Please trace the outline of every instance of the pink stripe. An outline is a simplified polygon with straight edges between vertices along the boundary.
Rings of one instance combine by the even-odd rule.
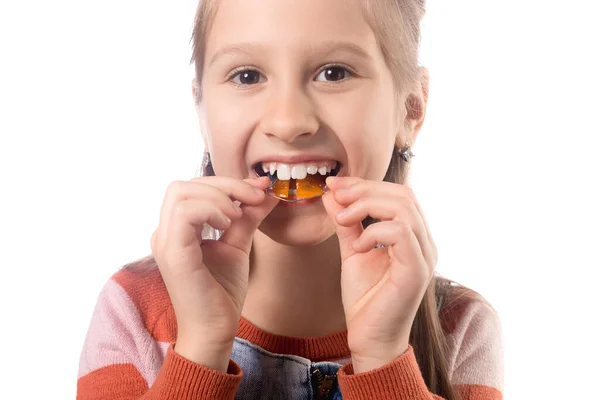
[[[123,288],[113,280],[109,280],[101,291],[93,314],[80,359],[78,379],[92,371],[114,364],[129,363],[133,364],[147,382],[149,387],[154,383],[159,370],[163,363],[169,344],[155,341],[146,329],[139,312]]]
[[[450,369],[452,371],[451,382],[454,386],[463,384],[488,386],[503,392],[504,381],[503,342],[501,323],[497,312],[488,304],[482,301],[472,301],[465,310],[460,321],[451,336],[452,346],[450,353]]]

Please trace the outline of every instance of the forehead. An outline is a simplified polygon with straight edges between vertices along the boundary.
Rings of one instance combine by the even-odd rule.
[[[217,4],[217,9],[212,21],[206,44],[207,59],[222,47],[240,43],[253,43],[265,49],[279,49],[297,53],[317,48],[322,42],[350,42],[362,48],[371,54],[377,51],[377,43],[374,34],[365,17],[362,2],[358,0],[219,0]]]

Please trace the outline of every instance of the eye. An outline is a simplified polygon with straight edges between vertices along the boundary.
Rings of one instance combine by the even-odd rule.
[[[234,71],[231,80],[238,85],[246,86],[264,82],[264,78],[258,71],[246,68],[240,70]]]
[[[346,79],[352,75],[350,71],[346,68],[342,66],[331,65],[325,67],[318,76],[316,80],[323,80],[331,82],[340,81]],[[325,79],[318,79],[323,78]]]

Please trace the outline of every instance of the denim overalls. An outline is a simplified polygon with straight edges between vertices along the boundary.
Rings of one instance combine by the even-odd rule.
[[[235,400],[254,400],[258,399],[291,400],[307,399],[330,400],[341,400],[342,396],[337,383],[337,371],[343,364],[328,361],[314,362],[304,357],[272,353],[247,340],[236,336],[231,357],[243,370],[243,380],[236,393]],[[439,294],[436,298],[436,309],[439,314],[442,304],[443,296]],[[350,361],[350,358],[338,361],[345,363]]]
[[[249,341],[236,337],[234,343],[231,359],[235,361],[243,370],[243,380],[237,391],[235,400],[254,400],[258,399],[295,400],[319,399],[328,400],[341,400],[342,398],[337,382],[336,373],[343,364],[327,361],[315,362],[299,356],[278,354],[269,352]]]

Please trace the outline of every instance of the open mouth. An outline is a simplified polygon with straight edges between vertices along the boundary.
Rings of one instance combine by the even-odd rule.
[[[254,167],[255,173],[259,176],[267,176],[271,179],[271,184],[267,190],[267,194],[282,200],[291,201],[297,201],[309,199],[323,195],[327,190],[325,179],[329,176],[336,176],[341,169],[342,165],[336,161],[326,161],[322,162],[314,162],[294,164],[289,164],[273,162],[258,163]]]

